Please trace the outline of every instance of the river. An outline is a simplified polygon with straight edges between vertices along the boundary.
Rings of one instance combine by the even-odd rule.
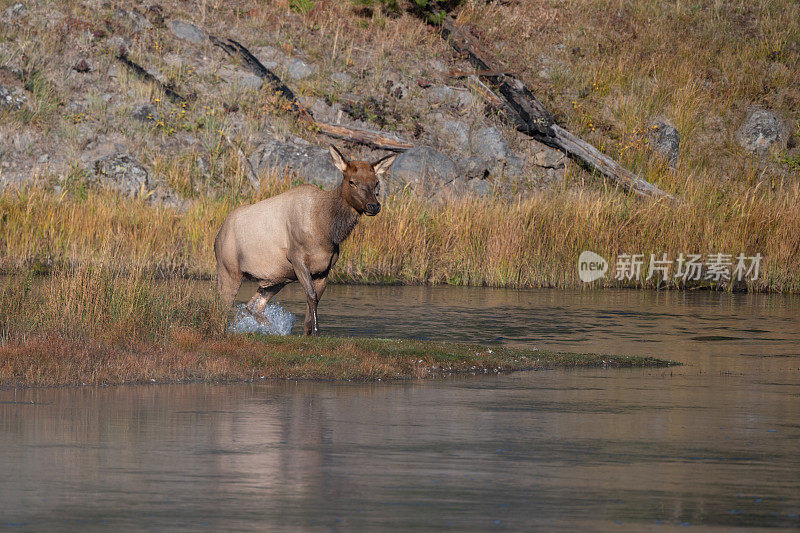
[[[331,286],[320,303],[320,326],[327,334],[504,343],[546,349],[648,355],[685,362],[684,366],[661,369],[589,369],[544,371],[397,383],[269,382],[250,384],[201,384],[0,390],[0,529],[31,530],[363,530],[419,529],[496,530],[657,530],[676,526],[800,528],[800,298],[783,296],[684,292],[513,290],[473,288]],[[297,287],[288,287],[278,297],[287,308],[301,315],[305,306]]]

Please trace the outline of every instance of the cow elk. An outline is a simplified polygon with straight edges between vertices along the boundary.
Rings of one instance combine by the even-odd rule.
[[[221,301],[227,308],[232,305],[244,278],[257,281],[259,288],[247,308],[262,307],[285,286],[294,281],[299,281],[305,291],[307,303],[304,330],[305,335],[318,334],[317,305],[325,289],[328,275],[339,257],[339,246],[353,230],[361,215],[376,216],[382,208],[377,197],[379,190],[379,178],[394,162],[396,155],[387,156],[373,164],[365,161],[349,161],[332,145],[330,151],[334,165],[344,174],[341,182],[334,190],[324,191],[313,185],[301,185],[281,194],[251,205],[240,207],[229,214],[216,235],[214,249],[217,262],[217,283]]]

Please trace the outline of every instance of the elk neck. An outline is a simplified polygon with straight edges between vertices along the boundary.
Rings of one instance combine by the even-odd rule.
[[[359,219],[360,215],[349,203],[345,197],[346,192],[343,180],[338,187],[330,191],[328,210],[330,218],[329,224],[331,241],[337,245],[346,239],[352,231]]]

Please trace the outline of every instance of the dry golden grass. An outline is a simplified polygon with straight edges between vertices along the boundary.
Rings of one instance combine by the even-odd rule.
[[[684,186],[692,192],[680,204],[641,201],[613,190],[592,192],[571,189],[542,192],[517,201],[463,199],[435,206],[411,197],[389,197],[379,217],[363,219],[344,245],[332,279],[343,282],[372,283],[382,281],[518,287],[580,287],[576,259],[582,250],[593,250],[610,260],[622,253],[666,253],[673,258],[682,253],[762,254],[765,258],[758,281],[747,283],[748,290],[792,292],[800,291],[800,210],[798,186],[773,192],[766,188],[743,189],[733,196],[690,181]],[[110,193],[90,190],[85,196],[60,195],[35,187],[0,193],[0,271],[20,274],[65,265],[92,263],[98,255],[108,257],[112,270],[127,271],[134,265],[151,273],[209,278],[216,271],[212,247],[215,233],[227,213],[238,203],[252,202],[290,187],[290,181],[275,175],[261,191],[233,198],[197,199],[184,211],[123,199]],[[741,289],[745,286],[719,285],[718,289]],[[655,280],[638,286],[657,287]]]

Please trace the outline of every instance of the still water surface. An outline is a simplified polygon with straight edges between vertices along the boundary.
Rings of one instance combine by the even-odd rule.
[[[665,369],[541,371],[421,382],[385,383],[277,382],[217,385],[167,385],[0,391],[0,530],[324,530],[451,529],[485,531],[546,529],[657,530],[676,527],[800,528],[800,299],[777,296],[696,293],[520,291],[450,288],[332,286],[319,307],[324,333],[506,343],[550,349],[652,355],[684,362],[687,366]],[[280,301],[299,315],[305,310],[298,289],[284,290]]]

